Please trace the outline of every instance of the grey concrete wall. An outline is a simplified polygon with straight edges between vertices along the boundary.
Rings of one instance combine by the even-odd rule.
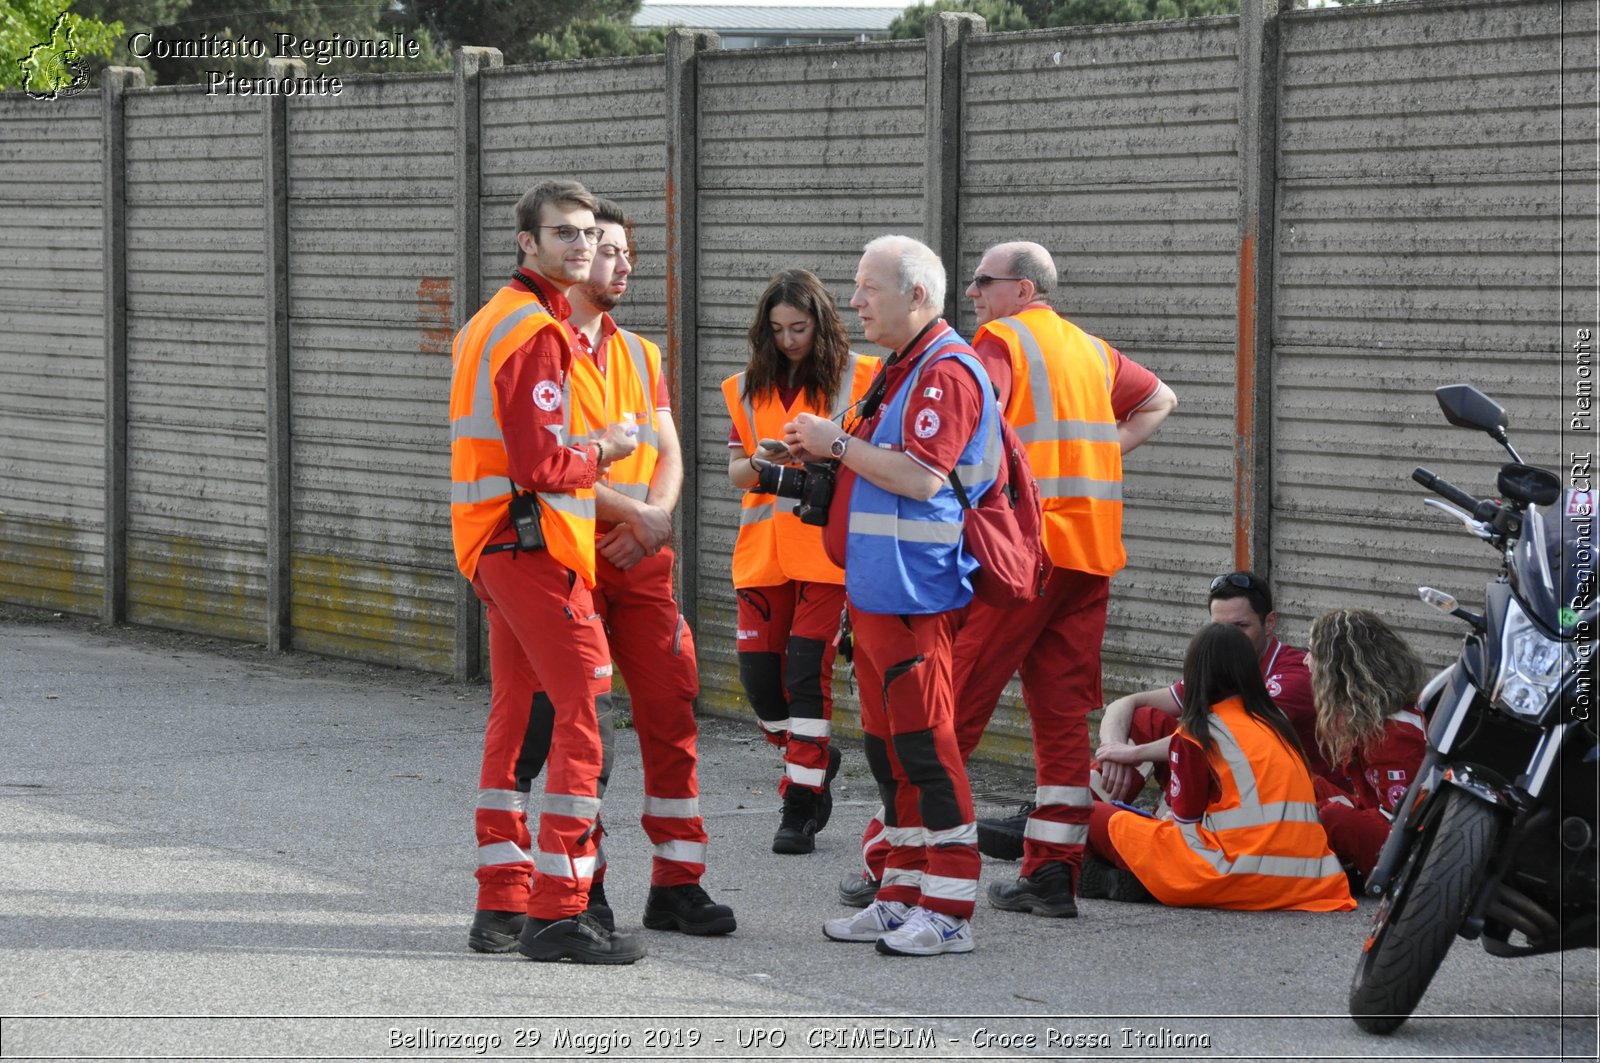
[[[718,384],[744,364],[752,304],[772,271],[797,264],[817,271],[844,304],[861,243],[890,230],[939,240],[958,287],[989,243],[1029,235],[1053,248],[1064,276],[1057,307],[1172,383],[1183,404],[1158,437],[1127,463],[1129,569],[1116,581],[1105,666],[1109,690],[1151,685],[1171,673],[1210,576],[1247,557],[1272,567],[1291,639],[1323,608],[1354,602],[1382,608],[1438,659],[1455,633],[1406,601],[1416,574],[1471,595],[1490,567],[1449,524],[1425,517],[1405,476],[1416,462],[1486,490],[1497,452],[1487,441],[1441,425],[1429,390],[1465,378],[1501,397],[1529,460],[1558,465],[1557,393],[1567,328],[1594,323],[1595,10],[1576,0],[1426,0],[1367,8],[1283,13],[1253,1],[1239,18],[1008,34],[949,32],[934,49],[917,42],[722,52],[708,39],[664,56],[348,81],[341,98],[289,100],[276,127],[264,101],[137,87],[126,94],[128,449],[126,618],[470,675],[482,653],[448,550],[446,390],[451,333],[513,267],[511,204],[534,179],[572,174],[635,214],[639,262],[622,322],[663,342],[690,454],[683,551],[709,710],[741,715],[728,570],[738,502],[725,480],[727,419]],[[0,99],[0,383],[0,600],[99,613],[108,475],[102,239],[104,100],[40,101]],[[288,563],[286,638],[272,634],[272,563]],[[1014,754],[1023,724],[1009,701],[990,752]],[[286,459],[270,440],[289,425]]]
[[[102,251],[102,106],[98,95],[61,102],[47,109],[20,94],[0,96],[0,278],[0,527],[0,599],[86,615],[98,613],[103,590],[105,410],[103,301],[100,262]]]
[[[264,223],[261,108],[255,100],[205,97],[197,86],[129,93],[126,106],[127,288],[127,544],[126,618],[132,622],[253,640],[264,639],[266,591]]]

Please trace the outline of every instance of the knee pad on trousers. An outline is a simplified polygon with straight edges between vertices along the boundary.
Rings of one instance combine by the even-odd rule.
[[[543,770],[547,760],[552,739],[554,723],[554,705],[545,692],[539,691],[534,694],[522,746],[515,767],[516,789],[528,793],[532,782]]]
[[[789,719],[789,709],[784,690],[782,655],[770,652],[738,652],[740,682],[759,719],[770,722],[780,722]]]
[[[924,825],[931,830],[945,830],[959,826],[964,822],[955,794],[955,788],[947,768],[938,756],[932,729],[892,735],[895,752],[907,777],[921,792],[921,806]]]
[[[788,699],[787,715],[813,719],[823,719],[825,707],[822,686],[826,644],[819,640],[791,636],[789,640],[785,676]]]
[[[534,695],[526,731],[515,769],[516,788],[523,793],[531,791],[532,781],[540,775],[548,759],[554,729],[554,707],[547,694],[541,690]],[[607,692],[596,696],[596,710],[603,755],[599,782],[602,795],[612,769],[614,738],[614,716],[612,694]]]
[[[869,734],[864,736],[864,756],[878,786],[883,807],[884,821],[887,826],[899,826],[895,801],[899,787],[894,778],[886,743],[882,738]]]

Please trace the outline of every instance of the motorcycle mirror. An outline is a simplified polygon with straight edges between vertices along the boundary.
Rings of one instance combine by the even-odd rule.
[[[1459,384],[1440,387],[1435,392],[1437,400],[1448,422],[1454,426],[1480,430],[1489,434],[1499,442],[1505,439],[1508,420],[1505,410],[1486,395],[1469,385]]]
[[[1431,587],[1424,586],[1418,588],[1418,596],[1421,601],[1447,615],[1452,614],[1458,607],[1458,600],[1451,595]]]
[[[1518,463],[1509,463],[1501,467],[1496,483],[1501,496],[1525,504],[1546,506],[1554,504],[1561,496],[1562,483],[1555,474],[1543,469]]]

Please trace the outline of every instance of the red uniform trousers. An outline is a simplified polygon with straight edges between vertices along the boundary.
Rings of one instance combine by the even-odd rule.
[[[578,576],[542,551],[489,553],[480,559],[472,587],[486,605],[492,678],[491,698],[475,823],[479,847],[478,908],[508,911],[525,910],[532,918],[559,919],[584,911],[596,862],[602,747],[597,722],[595,679],[610,672],[606,639],[589,590]],[[538,676],[543,676],[552,708],[550,756],[536,850],[525,821],[526,793],[517,791],[512,769],[522,744]]]
[[[996,608],[974,598],[956,637],[952,658],[956,698],[956,735],[963,764],[978,745],[1007,682],[1020,668],[1024,701],[1030,717],[1036,761],[1036,807],[1025,828],[1022,876],[1030,876],[1047,862],[1064,862],[1077,869],[1082,863],[1091,799],[1089,784],[1091,753],[1087,715],[1102,704],[1101,655],[1109,596],[1109,577],[1055,568],[1041,597],[1016,607]],[[868,876],[881,879],[882,825],[874,819],[863,836],[863,850]]]
[[[1123,870],[1132,870],[1127,862],[1117,850],[1109,831],[1109,821],[1116,814],[1120,812],[1127,815],[1136,815],[1107,802],[1096,800],[1091,810],[1089,819],[1087,849],[1089,853]]]
[[[1364,878],[1373,869],[1390,832],[1393,822],[1380,807],[1360,807],[1355,800],[1321,777],[1312,776],[1318,802],[1318,818],[1329,838],[1329,846],[1344,863],[1354,867]]]
[[[957,918],[971,918],[975,904],[980,866],[969,780],[955,739],[951,655],[960,610],[928,615],[866,614],[850,607],[866,754],[882,796],[889,845],[878,899],[916,905]]]
[[[843,585],[790,580],[777,586],[738,588],[737,646],[741,681],[768,741],[784,750],[785,771],[778,788],[781,796],[794,784],[820,793],[824,786],[833,711],[833,671],[837,648],[836,640],[846,599]]]
[[[673,551],[666,548],[623,571],[597,555],[596,608],[607,632],[611,653],[631,699],[633,729],[639,737],[644,776],[642,825],[653,846],[651,884],[666,886],[699,883],[705,869],[707,836],[698,807],[697,766],[697,726],[692,705],[699,692],[696,654],[692,635],[672,594]],[[514,773],[522,786],[541,769],[543,749],[548,748],[549,702],[541,690],[516,746],[502,751],[516,765]],[[602,790],[609,779],[610,757],[608,736]],[[604,852],[599,855],[596,878],[605,877]]]

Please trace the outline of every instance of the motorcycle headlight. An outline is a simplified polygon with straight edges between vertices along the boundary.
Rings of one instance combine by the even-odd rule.
[[[1501,669],[1494,697],[1512,714],[1529,719],[1537,719],[1545,710],[1551,699],[1561,688],[1570,648],[1558,640],[1549,638],[1526,615],[1514,599],[1508,607],[1501,643]]]

